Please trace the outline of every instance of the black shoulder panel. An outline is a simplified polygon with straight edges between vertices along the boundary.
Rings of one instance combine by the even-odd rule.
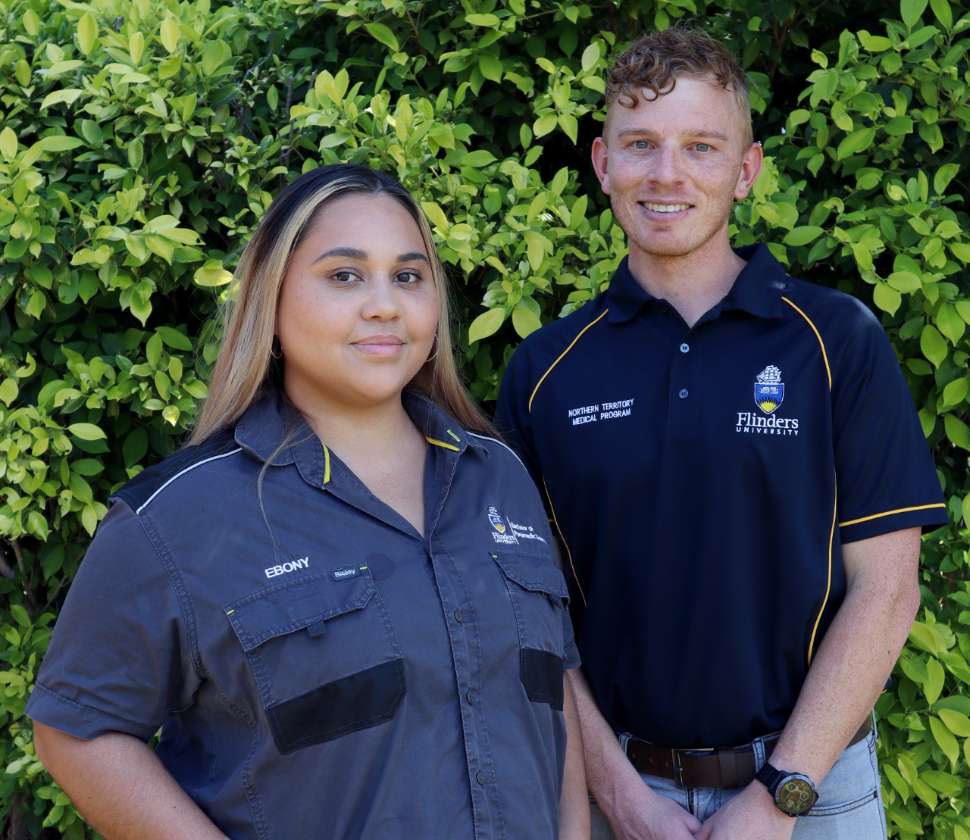
[[[231,430],[224,430],[213,435],[202,443],[179,450],[160,462],[147,468],[111,495],[111,500],[118,499],[123,501],[136,511],[169,480],[192,465],[210,458],[231,452],[238,447]]]

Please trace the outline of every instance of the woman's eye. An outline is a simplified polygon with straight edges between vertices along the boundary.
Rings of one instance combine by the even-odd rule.
[[[358,279],[355,273],[348,271],[336,271],[331,274],[331,278],[339,284],[349,284]]]
[[[414,284],[418,282],[422,279],[421,275],[417,272],[411,271],[404,271],[398,273],[395,278],[397,282],[406,285]]]

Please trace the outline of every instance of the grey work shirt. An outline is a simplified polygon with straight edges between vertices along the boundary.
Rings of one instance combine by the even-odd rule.
[[[166,769],[224,832],[237,838],[425,838],[490,840],[556,838],[565,747],[562,672],[579,664],[565,607],[566,588],[538,493],[518,459],[501,443],[469,433],[422,396],[405,394],[405,405],[429,443],[424,479],[425,537],[369,491],[274,394],[252,405],[232,431],[180,452],[144,472],[117,493],[68,595],[27,711],[36,720],[85,740],[115,730],[147,740],[162,727],[157,753]]]

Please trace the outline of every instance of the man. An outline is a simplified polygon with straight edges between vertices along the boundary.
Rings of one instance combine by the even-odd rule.
[[[939,484],[895,356],[876,319],[860,302],[789,276],[764,245],[734,252],[727,236],[733,201],[745,199],[762,166],[762,149],[752,138],[745,76],[726,48],[698,32],[671,30],[641,38],[619,58],[609,76],[604,134],[593,143],[592,163],[630,247],[605,294],[526,339],[510,363],[499,402],[498,422],[543,490],[571,584],[584,676],[575,680],[591,791],[602,811],[594,837],[730,840],[886,837],[870,717],[918,607],[917,567],[920,529],[946,522]]]

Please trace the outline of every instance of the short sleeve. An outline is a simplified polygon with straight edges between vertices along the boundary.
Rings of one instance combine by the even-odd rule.
[[[581,661],[577,646],[575,641],[572,623],[570,616],[570,610],[563,610],[564,663],[563,668],[568,670],[580,667]]]
[[[542,486],[542,476],[538,457],[534,447],[532,429],[528,406],[529,397],[531,391],[527,357],[521,345],[511,358],[502,382],[496,408],[495,423],[497,429],[510,446],[519,456],[537,486]]]
[[[893,349],[877,320],[866,310],[858,319],[833,380],[833,431],[838,487],[838,506],[841,543],[847,543],[913,527],[933,527],[947,523],[946,509],[932,459],[910,394]]]
[[[124,502],[116,502],[101,524],[73,582],[60,615],[26,711],[35,720],[79,738],[90,739],[111,731],[122,732],[147,740],[157,731],[171,710],[189,705],[199,682],[184,644],[184,627],[172,578],[159,558],[139,519]]]

